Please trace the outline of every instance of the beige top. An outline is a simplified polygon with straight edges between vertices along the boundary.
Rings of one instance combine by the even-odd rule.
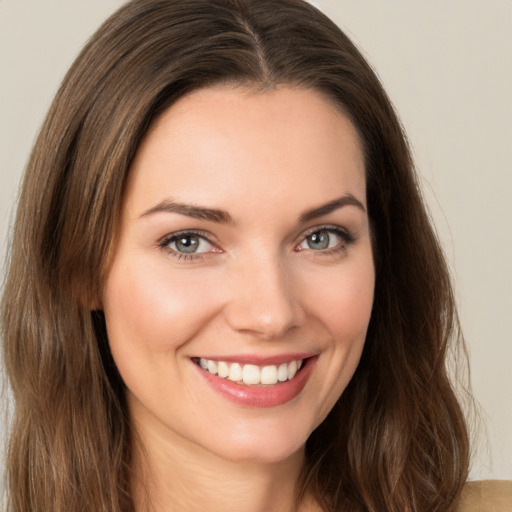
[[[512,481],[500,480],[486,480],[480,481],[468,482],[464,488],[461,501],[457,512],[512,512]]]

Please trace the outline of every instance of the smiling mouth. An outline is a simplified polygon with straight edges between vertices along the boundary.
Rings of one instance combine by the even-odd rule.
[[[299,359],[275,365],[266,365],[262,366],[232,362],[219,361],[202,358],[193,358],[193,361],[205,371],[220,378],[234,382],[242,385],[251,386],[257,386],[274,385],[293,380],[299,371],[309,359]]]

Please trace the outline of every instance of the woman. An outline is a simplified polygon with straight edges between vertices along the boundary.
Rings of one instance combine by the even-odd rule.
[[[406,141],[392,107],[375,74],[345,35],[315,8],[299,0],[260,1],[232,0],[134,0],[118,11],[95,34],[68,73],[46,119],[28,165],[20,201],[2,310],[5,362],[16,403],[8,460],[10,506],[12,511],[147,510],[455,511],[467,474],[469,449],[464,419],[446,373],[445,360],[450,340],[462,344],[447,268],[420,196]]]

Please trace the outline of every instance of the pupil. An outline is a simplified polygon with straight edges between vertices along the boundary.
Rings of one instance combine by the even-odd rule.
[[[199,244],[198,237],[194,236],[188,236],[180,238],[176,242],[176,247],[178,251],[188,253],[194,253],[197,249]]]
[[[311,234],[308,238],[308,244],[309,248],[314,249],[324,249],[328,248],[329,244],[329,234],[325,231],[322,231]]]

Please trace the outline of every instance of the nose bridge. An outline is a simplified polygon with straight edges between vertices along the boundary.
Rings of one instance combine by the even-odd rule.
[[[289,266],[278,254],[271,251],[266,251],[260,248],[257,252],[253,252],[250,258],[238,262],[230,280],[231,285],[230,300],[226,313],[229,324],[236,330],[251,332],[268,339],[273,339],[281,337],[291,328],[301,325],[303,314],[299,299],[294,292],[293,274]]]

